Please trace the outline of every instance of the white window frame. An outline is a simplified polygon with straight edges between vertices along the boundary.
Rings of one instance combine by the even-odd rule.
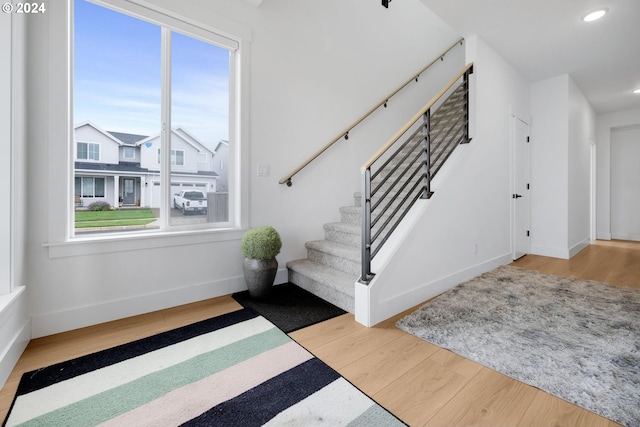
[[[48,93],[48,108],[49,114],[47,140],[52,154],[49,158],[50,179],[47,184],[51,196],[48,208],[48,241],[43,245],[49,249],[49,257],[54,258],[146,249],[241,239],[249,221],[248,198],[249,169],[248,165],[250,77],[251,31],[236,22],[217,15],[208,15],[206,24],[199,21],[200,17],[193,13],[188,17],[176,11],[161,8],[142,0],[91,0],[96,3],[162,25],[168,25],[184,33],[198,37],[197,33],[218,34],[221,40],[230,40],[237,43],[238,49],[230,65],[237,74],[230,95],[230,109],[236,117],[228,137],[235,142],[229,154],[229,161],[235,165],[234,175],[230,177],[230,222],[222,228],[182,229],[175,227],[165,227],[158,232],[117,234],[106,236],[74,236],[73,179],[74,175],[72,141],[73,137],[72,16],[72,0],[49,2],[47,24],[34,31],[49,43],[49,66],[59,72],[48,74],[44,86]],[[170,185],[165,185],[162,196],[169,197]],[[168,166],[171,158],[167,153],[165,162]],[[172,4],[170,8],[181,8],[180,4]],[[168,206],[167,200],[163,200],[163,205]],[[212,42],[205,36],[204,41]]]

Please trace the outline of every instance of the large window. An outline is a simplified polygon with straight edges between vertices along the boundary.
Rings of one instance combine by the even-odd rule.
[[[84,197],[103,197],[117,211],[145,209],[154,217],[153,227],[124,229],[127,234],[185,228],[208,228],[229,227],[237,195],[232,191],[219,191],[218,182],[228,182],[237,172],[231,166],[221,170],[212,166],[217,164],[234,165],[227,157],[232,150],[216,152],[216,148],[222,140],[234,144],[234,127],[238,125],[232,109],[236,75],[234,58],[238,53],[238,42],[206,29],[159,14],[149,17],[152,11],[131,6],[131,10],[121,11],[130,4],[116,0],[105,0],[105,4],[117,4],[118,11],[84,0],[74,0],[73,105],[77,163],[74,162],[75,194]],[[195,186],[202,196],[192,203],[184,200],[182,187]],[[107,176],[97,185],[97,178],[85,177],[97,168]],[[111,227],[91,227],[92,233],[101,233]],[[89,133],[94,144],[80,141]],[[126,143],[123,158],[128,161],[121,162],[119,152]],[[213,162],[203,161],[211,157]]]
[[[89,198],[105,197],[105,178],[89,177],[75,177],[75,195],[84,198]]]

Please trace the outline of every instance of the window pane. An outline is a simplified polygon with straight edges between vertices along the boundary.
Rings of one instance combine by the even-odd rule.
[[[160,189],[151,183],[159,182],[160,165],[157,161],[157,151],[160,147],[161,71],[161,27],[84,0],[74,0],[74,125],[76,139],[92,142],[77,143],[77,162],[74,168],[75,176],[95,174],[95,165],[91,168],[87,166],[86,159],[99,164],[100,169],[112,175],[107,177],[75,179],[76,192],[82,191],[85,196],[97,197],[115,207],[131,208],[137,205],[146,209],[152,223],[160,214]],[[101,229],[80,224],[85,208],[77,206],[75,231],[83,234],[105,232]],[[124,231],[139,232],[139,221],[131,221],[132,227]],[[127,146],[122,157],[120,151],[123,144]],[[118,213],[126,216],[128,210],[124,209]]]
[[[100,160],[100,156],[99,151],[100,145],[98,144],[88,144],[89,153],[88,158],[92,160],[98,161]]]
[[[87,177],[83,177],[82,180],[83,185],[81,186],[83,187],[82,192],[83,197],[93,197],[93,178]]]
[[[81,142],[77,143],[77,158],[80,159],[86,159],[88,158],[87,145],[89,144]]]
[[[184,161],[184,151],[178,151],[176,154],[176,165],[181,165],[181,166],[185,164]]]
[[[157,227],[228,222],[228,159],[231,51],[205,41],[213,40],[235,50],[239,44],[180,21],[168,24],[186,33],[180,35],[169,28],[147,22],[93,3],[89,0],[74,0],[74,105],[75,141],[85,141],[77,144],[74,171],[76,178],[74,191],[104,200],[114,207],[131,208],[139,206],[148,209]],[[174,194],[188,190],[195,193],[178,203]],[[155,16],[153,22],[164,22],[150,7],[149,16]],[[80,231],[79,216],[76,212],[76,232]],[[167,88],[172,92],[164,97],[163,88]],[[163,81],[163,76],[171,76],[171,81]],[[215,206],[214,215],[207,205]],[[166,136],[159,131],[166,126]],[[131,227],[137,233],[141,227]],[[161,123],[162,118],[172,123]]]
[[[171,172],[173,209],[170,225],[228,222],[228,193],[226,169],[224,179],[214,166],[222,162],[227,163],[228,150],[216,150],[221,142],[229,139],[229,51],[225,49],[173,31],[171,51],[171,100],[172,134],[171,138],[172,158],[172,168]],[[191,201],[182,196],[190,196]],[[188,193],[179,193],[188,189]]]
[[[105,179],[103,178],[94,178],[94,187],[95,197],[105,197]]]

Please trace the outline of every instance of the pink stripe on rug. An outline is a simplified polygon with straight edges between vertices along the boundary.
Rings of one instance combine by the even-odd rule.
[[[311,354],[295,342],[291,342],[261,354],[204,379],[175,390],[154,401],[139,407],[134,410],[105,422],[99,425],[105,427],[136,426],[180,425],[200,415],[215,406],[237,396],[269,379],[282,373],[312,358]]]

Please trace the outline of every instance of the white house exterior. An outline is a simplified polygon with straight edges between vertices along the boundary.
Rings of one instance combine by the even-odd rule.
[[[105,201],[114,206],[144,206],[154,208],[160,207],[161,194],[160,177],[160,134],[150,136],[104,131],[90,121],[76,125],[75,130],[74,159],[75,163],[75,201],[77,206],[87,206],[96,201]],[[186,188],[196,188],[207,193],[216,192],[219,175],[212,165],[227,161],[213,158],[216,154],[183,128],[172,129],[171,140],[171,194]]]

